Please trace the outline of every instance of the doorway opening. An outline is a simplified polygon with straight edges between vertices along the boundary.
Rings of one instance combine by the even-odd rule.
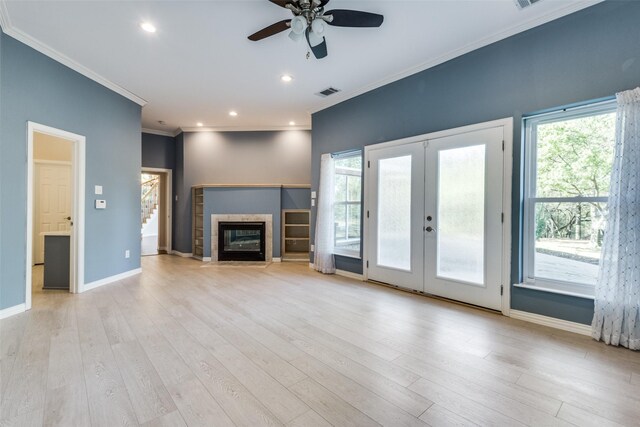
[[[84,195],[85,137],[35,123],[29,121],[27,140],[28,163],[27,174],[27,229],[25,305],[30,310],[33,295],[44,294],[57,290],[75,293],[82,291],[83,282],[84,236]]]
[[[149,256],[169,253],[171,250],[171,235],[172,231],[171,218],[171,183],[172,181],[171,170],[167,169],[151,168],[143,168],[141,175],[141,256]]]

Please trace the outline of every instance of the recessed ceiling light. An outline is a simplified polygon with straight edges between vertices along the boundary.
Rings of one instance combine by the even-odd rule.
[[[151,23],[147,21],[140,23],[140,27],[145,31],[151,33],[155,33],[156,31],[156,27]]]
[[[281,81],[285,82],[286,83],[290,82],[294,79],[293,78],[291,75],[285,74],[281,76]]]
[[[295,126],[296,125],[295,121],[290,121],[289,124],[291,126]]]
[[[203,125],[203,123],[202,122],[198,122],[195,124],[199,127],[202,127]]]
[[[237,112],[232,110],[232,111],[229,112],[229,115],[233,117],[239,116],[238,115],[238,113]]]

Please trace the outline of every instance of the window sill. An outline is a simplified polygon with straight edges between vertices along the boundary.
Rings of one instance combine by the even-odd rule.
[[[361,260],[362,258],[359,253],[344,251],[342,251],[334,249],[333,254],[336,255],[349,258],[357,259]]]
[[[516,283],[513,287],[528,289],[545,292],[558,294],[593,300],[595,289],[591,287],[587,287],[573,284],[553,283],[534,284],[532,283]]]

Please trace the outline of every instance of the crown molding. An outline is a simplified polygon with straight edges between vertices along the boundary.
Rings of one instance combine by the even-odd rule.
[[[305,131],[311,130],[311,125],[306,126],[240,126],[218,127],[180,127],[179,132],[242,132],[265,131],[276,131],[307,130]]]
[[[526,21],[521,24],[513,26],[485,38],[475,41],[460,48],[452,50],[434,59],[422,63],[386,77],[378,81],[351,91],[343,91],[329,97],[319,102],[312,106],[308,113],[313,114],[358,96],[441,64],[470,52],[536,27],[595,5],[606,0],[585,0],[573,3],[562,8],[536,18]]]
[[[0,24],[5,34],[17,40],[56,61],[111,90],[143,107],[147,104],[147,101],[124,88],[114,83],[97,73],[84,66],[45,44],[14,27],[11,22],[5,0],[0,0]]]
[[[11,27],[11,25],[9,15],[6,6],[5,0],[0,0],[0,26],[3,31],[7,31],[5,30]]]
[[[147,128],[143,128],[141,129],[142,133],[152,134],[162,136],[175,137],[179,133],[159,130],[151,129]]]

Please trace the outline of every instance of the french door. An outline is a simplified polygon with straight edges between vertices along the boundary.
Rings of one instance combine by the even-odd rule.
[[[413,143],[377,150],[368,151],[367,174],[369,206],[368,217],[368,236],[371,243],[368,247],[368,277],[374,280],[399,286],[410,289],[423,291],[423,267],[424,245],[423,239],[424,185],[424,147],[422,143]]]
[[[502,244],[503,144],[505,128],[498,126],[421,141],[389,146],[369,147],[367,151],[368,217],[366,242],[368,267],[366,278],[493,309],[501,309]]]

